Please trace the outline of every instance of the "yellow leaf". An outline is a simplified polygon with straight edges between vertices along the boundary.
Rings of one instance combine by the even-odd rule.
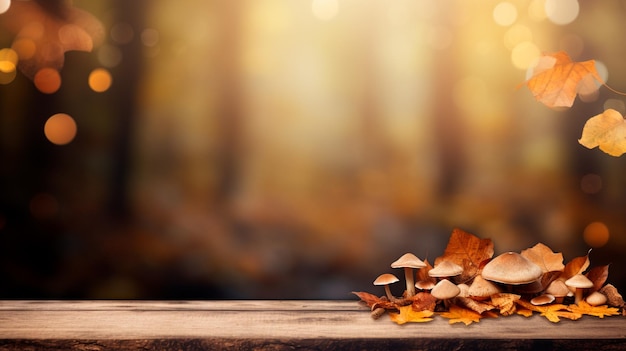
[[[541,243],[539,243],[531,248],[521,251],[521,255],[525,257],[540,267],[544,273],[555,271],[560,271],[564,270],[563,257],[562,253],[555,253],[547,246]]]
[[[516,312],[519,315],[521,315],[525,317],[529,317],[532,316],[533,312],[532,310],[524,308],[518,308]]]
[[[574,313],[583,314],[594,316],[601,318],[604,318],[604,316],[618,315],[619,314],[618,308],[610,307],[606,305],[598,306],[594,306],[590,305],[584,301],[580,301],[577,305],[575,304],[569,306],[567,309]]]
[[[591,118],[585,123],[579,143],[590,149],[597,147],[604,152],[612,156],[620,156],[626,152],[626,122],[623,117],[618,111],[611,109],[607,109],[602,113]]]
[[[480,318],[483,317],[479,313],[460,307],[456,305],[451,305],[448,312],[444,312],[440,313],[441,316],[449,319],[449,324],[462,323],[468,325],[474,322],[479,322]]]
[[[516,310],[516,306],[515,302],[521,298],[521,296],[516,294],[508,293],[499,293],[491,296],[492,305],[499,309],[501,315],[506,316],[513,314]]]
[[[430,318],[435,312],[428,310],[417,311],[413,309],[411,305],[408,305],[397,308],[399,309],[399,313],[389,313],[391,320],[395,322],[400,325],[404,324],[408,322],[427,322],[433,320]]]
[[[532,76],[526,83],[529,89],[537,100],[552,108],[557,107],[571,107],[578,93],[588,94],[600,87],[595,82],[603,83],[596,70],[594,60],[590,60],[582,62],[572,62],[571,58],[563,50],[555,53],[543,55],[539,60],[537,65],[533,69]]]
[[[541,316],[543,316],[553,323],[556,323],[560,321],[560,317],[566,318],[574,320],[578,319],[583,315],[576,312],[569,311],[567,306],[560,304],[552,304],[548,305],[536,306],[526,301],[520,299],[515,302],[528,310],[539,312]]]

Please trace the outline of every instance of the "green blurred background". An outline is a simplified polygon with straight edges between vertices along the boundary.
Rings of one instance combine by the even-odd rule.
[[[453,228],[458,227],[494,242],[496,252],[520,251],[541,241],[570,260],[592,248],[591,265],[611,264],[608,281],[626,290],[626,160],[580,146],[577,140],[587,119],[610,107],[624,113],[624,98],[605,89],[566,110],[554,111],[535,101],[523,84],[527,69],[540,53],[566,50],[575,61],[595,59],[601,75],[616,89],[626,90],[625,62],[626,1],[524,0],[493,1],[369,0],[82,0],[0,1],[0,97],[0,298],[169,298],[351,299],[350,291],[377,291],[370,283],[400,255],[410,251],[431,262],[442,253]],[[60,76],[36,79],[38,71],[51,66]],[[50,118],[62,112],[70,124],[54,123]],[[21,56],[12,70],[9,48]]]

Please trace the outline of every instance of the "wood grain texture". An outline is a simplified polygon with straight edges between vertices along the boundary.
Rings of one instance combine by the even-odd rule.
[[[378,320],[372,320],[368,309],[353,301],[289,301],[0,301],[0,350],[32,349],[63,350],[146,350],[177,349],[194,350],[217,349],[250,349],[271,350],[304,349],[316,350],[338,348],[350,350],[417,349],[447,350],[456,349],[507,350],[626,350],[626,317],[603,318],[585,317],[577,321],[564,320],[556,325],[537,315],[530,318],[516,316],[494,319],[483,319],[480,323],[471,325],[450,325],[447,320],[439,317],[428,323],[397,325],[384,316]]]

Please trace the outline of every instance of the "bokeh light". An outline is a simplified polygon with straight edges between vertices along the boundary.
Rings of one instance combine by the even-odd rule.
[[[58,71],[52,68],[47,67],[39,70],[35,75],[33,81],[36,88],[41,92],[46,94],[50,94],[54,93],[60,89],[61,83],[61,77]]]
[[[147,28],[142,31],[141,36],[141,40],[144,45],[151,47],[157,45],[159,41],[159,31],[153,28]]]
[[[11,4],[11,0],[0,0],[0,14],[4,13],[10,8]]]
[[[97,56],[99,63],[103,66],[110,68],[117,66],[122,60],[122,53],[120,49],[116,46],[108,44],[104,44],[98,49]]]
[[[602,188],[602,178],[596,174],[591,173],[583,176],[580,183],[581,189],[584,193],[591,194],[595,194],[600,192]]]
[[[10,72],[15,70],[18,62],[18,54],[12,49],[7,48],[0,49],[0,72]]]
[[[565,25],[570,23],[574,21],[578,16],[580,8],[577,0],[545,0],[545,12],[548,19],[555,24],[560,25]]]
[[[311,8],[314,16],[321,20],[330,20],[335,17],[338,13],[339,7],[337,0],[313,0],[312,3]]]
[[[608,228],[605,223],[599,222],[592,222],[585,227],[583,234],[583,238],[586,244],[594,248],[598,248],[604,246],[608,241],[610,237],[610,233]]]
[[[73,118],[67,114],[63,113],[59,113],[49,117],[44,126],[44,133],[47,139],[52,143],[58,145],[64,145],[70,143],[75,138],[77,131],[77,127]]]
[[[508,2],[501,2],[494,7],[493,14],[493,18],[496,24],[503,26],[509,26],[513,24],[516,20],[518,15],[516,7],[512,4]]]
[[[532,42],[527,41],[519,44],[514,47],[511,53],[511,60],[514,66],[519,69],[525,70],[532,66],[536,61],[539,57],[541,53],[538,47]]]
[[[545,0],[532,0],[528,6],[528,15],[531,20],[539,22],[545,20],[547,16],[546,17],[545,6]]]
[[[9,84],[14,80],[17,75],[17,70],[14,69],[13,71],[7,72],[0,70],[0,84],[4,85]]]
[[[32,39],[25,37],[21,37],[15,39],[11,47],[18,55],[21,60],[28,60],[32,58],[36,53],[37,47],[35,43]]]
[[[112,77],[109,71],[103,68],[98,68],[93,70],[90,74],[88,78],[88,82],[89,86],[93,91],[98,92],[102,92],[107,91],[110,87],[112,83]]]
[[[506,47],[510,50],[514,49],[517,45],[523,42],[532,42],[532,31],[527,26],[516,24],[509,28],[506,32],[504,36],[504,43]]]

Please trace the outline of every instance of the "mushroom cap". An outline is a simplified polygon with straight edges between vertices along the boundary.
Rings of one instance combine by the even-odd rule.
[[[472,283],[469,287],[467,293],[470,296],[481,298],[486,298],[497,293],[501,292],[499,287],[493,283],[490,282],[484,279],[481,275],[477,275],[474,279]]]
[[[555,299],[555,296],[554,296],[550,294],[544,294],[535,297],[529,301],[534,305],[543,305],[552,303]]]
[[[422,290],[428,290],[432,289],[435,285],[435,282],[432,280],[421,280],[415,283],[415,287]]]
[[[605,304],[607,301],[607,296],[597,291],[588,295],[585,300],[587,303],[593,306],[597,306]]]
[[[565,284],[563,280],[561,280],[557,279],[557,280],[552,281],[548,286],[545,291],[545,293],[552,295],[556,297],[564,297],[571,293],[569,289]]]
[[[430,277],[450,277],[460,275],[463,271],[463,267],[460,266],[450,261],[443,261],[427,272]]]
[[[384,273],[377,277],[375,281],[372,283],[375,285],[386,285],[394,283],[399,281],[399,280],[395,275],[388,273]]]
[[[450,299],[457,296],[460,292],[460,288],[453,283],[446,279],[441,279],[443,280],[439,281],[431,291],[431,295],[436,298],[442,300],[446,299]]]
[[[585,276],[581,274],[577,274],[565,281],[565,284],[570,287],[577,288],[590,288],[594,285],[592,281],[591,281]]]
[[[412,253],[406,253],[398,259],[391,264],[391,268],[419,268],[426,267],[426,264]]]
[[[507,252],[498,256],[485,265],[482,271],[483,278],[489,280],[501,283],[514,285],[531,283],[540,278],[543,274],[542,269],[537,265],[520,254],[515,252]]]

